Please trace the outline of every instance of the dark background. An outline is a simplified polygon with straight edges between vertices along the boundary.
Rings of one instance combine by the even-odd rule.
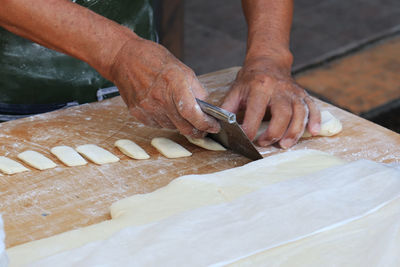
[[[291,39],[291,49],[294,55],[293,73],[298,81],[308,75],[308,81],[315,82],[303,85],[309,93],[325,101],[400,133],[400,0],[294,0],[295,5]],[[247,29],[241,6],[241,0],[221,0],[215,1],[193,0],[154,0],[156,21],[161,43],[199,75],[229,67],[242,65],[245,54]],[[347,64],[346,60],[360,55],[355,64],[346,70],[337,66]],[[329,79],[319,73],[320,69],[329,71]],[[373,49],[381,56],[371,56]],[[336,79],[332,85],[331,78]]]

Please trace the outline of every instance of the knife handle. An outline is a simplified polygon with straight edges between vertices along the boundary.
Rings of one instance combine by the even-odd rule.
[[[219,120],[221,120],[230,123],[230,124],[236,122],[236,116],[235,114],[215,106],[196,98],[196,100],[200,107],[203,112]]]

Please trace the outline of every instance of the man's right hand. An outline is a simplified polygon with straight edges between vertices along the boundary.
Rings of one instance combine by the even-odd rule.
[[[202,112],[195,99],[198,98],[203,100],[207,97],[207,92],[200,83],[192,70],[177,59],[165,48],[153,42],[138,38],[131,38],[122,47],[116,56],[111,66],[109,78],[118,88],[123,99],[127,105],[131,114],[142,122],[150,126],[161,127],[173,129],[177,128],[181,134],[195,137],[199,137],[203,136],[205,132],[215,133],[219,131],[219,125],[217,121]]]
[[[204,132],[216,132],[220,129],[217,121],[202,112],[194,97],[204,99],[208,93],[201,85],[192,71],[161,46],[153,42],[144,40],[128,29],[114,22],[70,1],[48,0],[15,0],[3,2],[0,11],[0,25],[8,30],[45,46],[70,55],[86,62],[93,67],[102,75],[113,82],[118,88],[132,115],[141,121],[149,125],[171,128],[177,128],[182,134],[197,137],[201,136]]]

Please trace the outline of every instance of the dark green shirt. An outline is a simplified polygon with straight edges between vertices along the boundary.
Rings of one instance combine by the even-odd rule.
[[[91,67],[86,63],[61,53],[43,47],[0,28],[0,114],[18,114],[14,109],[27,109],[19,114],[39,113],[41,107],[62,105],[74,101],[82,103],[97,101],[96,93],[98,89],[113,85],[101,76]],[[142,37],[147,39],[156,40],[156,35],[153,20],[153,13],[149,0],[71,0],[99,14],[130,28]],[[39,110],[35,111],[35,105]]]

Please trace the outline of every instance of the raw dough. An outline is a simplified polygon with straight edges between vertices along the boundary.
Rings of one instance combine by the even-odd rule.
[[[28,150],[17,155],[17,157],[29,165],[37,169],[42,170],[53,168],[57,166],[53,161],[41,154],[35,151]]]
[[[12,267],[30,262],[69,248],[78,247],[49,257],[35,263],[31,266],[132,266],[219,266],[229,264],[255,266],[268,266],[276,264],[276,259],[290,266],[322,266],[328,262],[333,266],[367,266],[373,263],[381,263],[385,266],[399,266],[400,232],[400,174],[399,170],[368,161],[347,163],[320,152],[312,151],[297,151],[284,153],[251,163],[243,167],[212,174],[184,176],[173,181],[168,186],[144,195],[136,195],[118,202],[112,208],[113,220],[8,249]],[[80,247],[85,242],[103,239]]]
[[[51,153],[55,155],[58,159],[66,165],[71,167],[73,166],[77,166],[86,165],[87,161],[77,152],[71,147],[67,146],[56,146],[51,149]]]
[[[191,143],[208,150],[217,151],[226,151],[226,150],[223,146],[212,139],[207,137],[201,138],[193,138],[189,136],[185,136],[188,140]]]
[[[342,126],[341,122],[328,111],[322,111],[321,114],[321,127],[320,132],[317,136],[332,136],[337,134],[342,131]],[[303,135],[302,137],[311,137],[312,135],[306,130]]]
[[[192,155],[193,154],[180,145],[169,139],[162,137],[157,137],[152,139],[151,144],[163,155],[168,158],[175,158],[188,157]]]
[[[3,173],[8,174],[13,174],[22,172],[27,171],[29,170],[21,164],[15,161],[3,156],[0,156],[0,169]]]
[[[95,163],[100,165],[109,163],[118,162],[119,160],[120,159],[108,151],[96,145],[92,144],[85,144],[87,145],[82,145],[77,147],[76,150],[90,160]]]
[[[136,159],[149,159],[150,157],[142,148],[132,141],[130,140],[124,139],[120,139],[115,142],[115,146],[119,148],[121,151],[123,153],[129,157]]]

